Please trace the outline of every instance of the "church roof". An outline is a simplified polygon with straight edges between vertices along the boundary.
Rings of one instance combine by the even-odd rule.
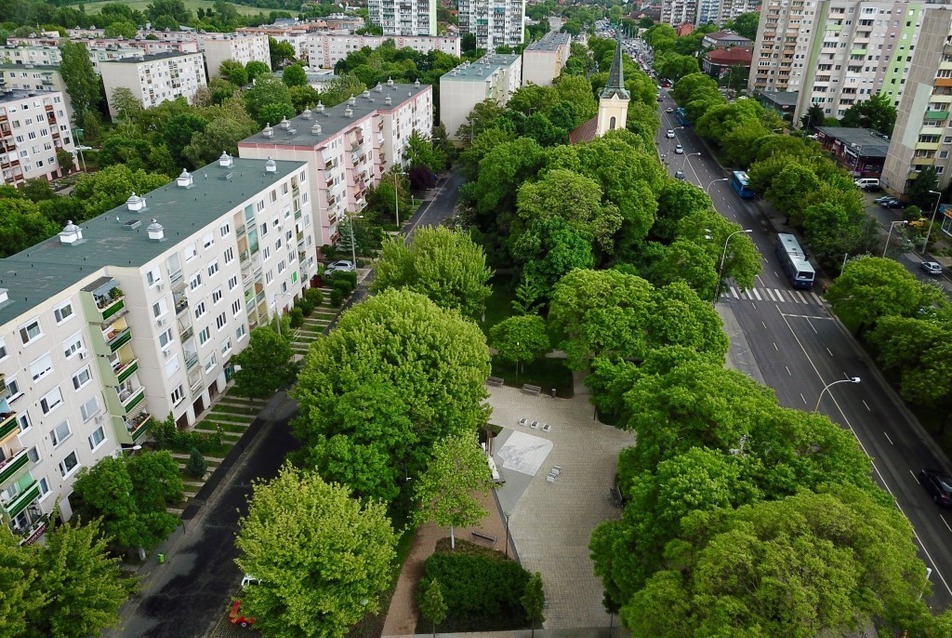
[[[588,120],[569,133],[569,144],[575,144],[582,143],[591,141],[595,139],[597,131],[597,116]]]
[[[600,98],[610,98],[617,97],[623,100],[630,100],[630,93],[625,89],[624,82],[622,55],[622,49],[621,30],[616,28],[616,47],[609,75],[607,84],[600,94]]]

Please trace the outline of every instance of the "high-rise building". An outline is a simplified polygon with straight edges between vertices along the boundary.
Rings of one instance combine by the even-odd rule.
[[[550,31],[541,39],[531,44],[523,50],[522,75],[523,85],[534,84],[541,86],[549,86],[558,77],[565,66],[570,54],[571,38],[569,34]]]
[[[166,53],[112,61],[102,62],[100,66],[110,117],[115,117],[116,111],[113,101],[113,91],[117,88],[128,88],[146,109],[181,96],[190,101],[200,87],[207,86],[203,55],[199,53],[188,54]]]
[[[696,17],[693,23],[700,25],[711,23],[721,26],[742,14],[756,11],[760,4],[760,0],[697,0],[697,6]],[[665,3],[676,1],[674,0],[665,0]]]
[[[59,91],[43,91],[0,89],[0,172],[3,178],[2,183],[17,186],[31,179],[42,178],[50,179],[63,176],[66,172],[59,164],[56,153],[63,150],[75,155],[75,147],[70,130],[69,115],[64,94]]]
[[[491,53],[473,63],[464,63],[440,77],[440,121],[444,125],[448,138],[456,139],[459,127],[464,124],[475,106],[486,100],[491,100],[504,107],[512,95],[521,86],[522,68],[522,57],[517,54],[497,54]]]
[[[347,35],[320,33],[310,33],[305,36],[308,64],[314,68],[333,69],[337,62],[363,47],[378,48],[386,41],[393,41],[396,48],[408,48],[423,53],[439,51],[455,57],[460,57],[460,36],[397,36]]]
[[[475,34],[477,47],[491,51],[500,46],[516,47],[522,44],[524,40],[525,16],[525,0],[458,0],[458,21],[461,34]]]
[[[199,43],[204,52],[208,77],[213,77],[219,74],[221,63],[227,60],[232,60],[244,66],[253,61],[262,62],[271,68],[270,49],[267,36],[248,34],[202,34],[199,38]]]
[[[661,4],[661,22],[672,26],[676,26],[687,23],[694,24],[698,13],[698,0],[664,0]]]
[[[437,36],[436,0],[368,0],[368,9],[370,21],[382,28],[384,36],[414,36],[418,35]]]
[[[766,0],[763,5],[753,52],[748,87],[751,91],[771,90],[776,91],[797,91],[801,88],[803,68],[813,40],[814,18],[818,3],[814,0],[791,2],[784,0]]]

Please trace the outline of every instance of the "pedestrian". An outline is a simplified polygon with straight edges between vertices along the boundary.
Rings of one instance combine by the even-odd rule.
[[[822,294],[826,295],[829,285],[828,283],[824,283],[822,287]]]

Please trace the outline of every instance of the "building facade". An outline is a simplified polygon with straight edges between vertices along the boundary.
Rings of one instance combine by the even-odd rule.
[[[460,57],[460,45],[461,39],[457,36],[363,36],[311,33],[305,39],[308,62],[310,66],[331,69],[341,60],[364,47],[379,48],[386,40],[392,40],[397,48],[408,48],[423,53],[436,50],[456,57]]]
[[[698,13],[698,0],[662,0],[661,7],[661,22],[676,27],[683,24],[694,24]]]
[[[244,66],[253,61],[262,62],[271,68],[270,48],[267,36],[262,35],[214,34],[201,34],[198,41],[204,52],[206,65],[207,76],[212,77],[219,74],[221,63],[227,60],[233,60]]]
[[[541,86],[549,86],[558,77],[565,66],[570,55],[571,39],[570,34],[550,31],[541,39],[531,44],[523,50],[522,73],[522,85],[533,84]]]
[[[477,47],[491,51],[500,46],[516,47],[524,43],[525,15],[525,0],[458,0],[458,21],[461,34],[475,34]]]
[[[138,58],[104,62],[100,64],[110,117],[115,117],[116,111],[113,102],[113,91],[117,88],[127,88],[140,100],[144,108],[148,109],[169,100],[173,100],[181,96],[191,101],[198,89],[207,85],[203,56],[199,53],[193,54],[166,53]]]
[[[720,26],[733,20],[741,14],[757,11],[761,3],[759,0],[697,0],[697,15],[695,24],[700,25],[711,23]]]
[[[69,117],[64,94],[59,91],[27,91],[6,89],[0,91],[0,170],[4,184],[18,186],[31,179],[43,178],[48,179],[64,176],[67,172],[59,164],[56,154],[58,150],[64,150],[75,156],[76,151],[70,130]]]
[[[238,143],[241,158],[272,158],[306,162],[315,178],[309,182],[307,192],[314,211],[314,236],[318,245],[333,245],[340,237],[339,225],[348,223],[349,216],[366,208],[366,190],[379,184],[385,172],[401,164],[408,141],[413,133],[429,138],[433,127],[433,93],[431,85],[397,84],[390,81],[334,107],[326,108],[322,104],[291,119],[270,125],[259,133]]]
[[[437,36],[436,0],[368,0],[367,5],[371,22],[381,27],[385,36]]]
[[[521,85],[522,69],[522,57],[515,54],[489,54],[473,63],[465,63],[440,77],[440,122],[444,125],[449,138],[456,139],[459,127],[465,123],[473,108],[482,101],[490,99],[503,106]]]
[[[64,520],[71,516],[70,491],[79,470],[142,441],[154,423],[170,414],[181,425],[191,424],[223,388],[232,371],[229,358],[247,345],[249,330],[301,295],[314,264],[307,185],[309,177],[305,163],[223,158],[146,195],[131,194],[126,204],[79,226],[69,223],[59,235],[2,261],[0,304],[0,519],[28,542],[36,538],[57,503]]]

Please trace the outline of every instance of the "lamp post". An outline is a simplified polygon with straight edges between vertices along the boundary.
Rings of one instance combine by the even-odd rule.
[[[397,170],[400,168],[398,164],[394,169],[395,202],[395,208],[397,231],[399,235],[401,227],[400,225],[399,208],[399,190],[398,186],[399,182],[399,177],[404,174],[401,170]]]
[[[723,177],[725,178],[716,178],[710,181],[705,188],[705,193],[710,195],[710,189],[713,184],[718,182],[722,182],[729,181],[730,178]]]
[[[280,292],[274,294],[273,302],[275,306],[275,312],[277,327],[277,331],[279,336],[281,336],[282,312],[277,306],[277,299],[280,297],[286,297],[290,298],[291,294],[287,292]]]
[[[937,196],[927,233],[925,237],[922,250],[922,254],[925,255],[927,246],[933,227],[941,198],[941,193],[934,190],[929,190],[929,193]]]
[[[743,229],[730,233],[726,238],[720,262],[714,297],[711,305],[716,305],[718,299],[720,295],[720,290],[725,262],[730,239],[735,235],[743,233],[749,234],[753,232],[752,229]]]
[[[687,162],[689,157],[694,156],[699,156],[703,153],[697,152],[692,152],[694,153],[689,153],[684,155],[682,162],[681,170],[683,171],[686,162]]]
[[[843,383],[850,383],[857,384],[861,382],[860,377],[854,377],[849,378],[836,380],[826,385],[821,391],[814,409],[813,412],[817,412],[821,401],[824,395],[832,386]]]
[[[888,232],[882,256],[884,259],[886,256],[886,254],[893,230],[896,225],[906,226],[909,222],[905,220],[899,220],[897,221],[890,222],[889,232]]]

